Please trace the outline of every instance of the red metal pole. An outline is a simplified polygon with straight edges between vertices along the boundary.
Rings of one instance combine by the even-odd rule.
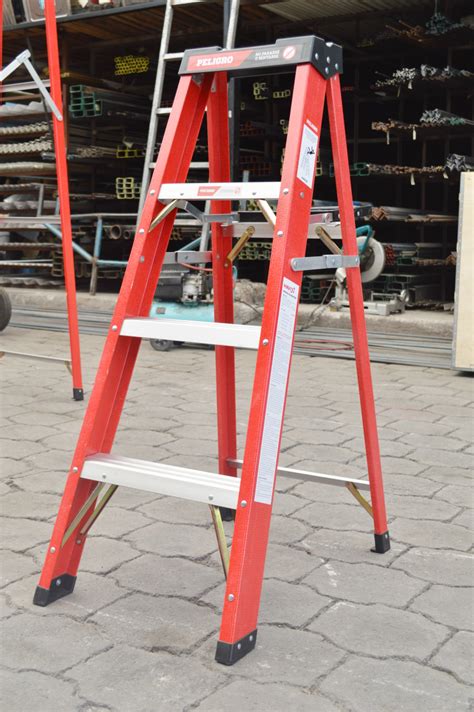
[[[371,373],[360,270],[356,268],[346,268],[351,320],[363,425],[375,531],[375,552],[384,553],[390,549],[390,542],[386,514],[373,389]],[[331,139],[338,203],[340,212],[343,247],[345,255],[357,255],[358,251],[349,166],[339,74],[328,80],[327,99]]]
[[[72,368],[73,396],[75,400],[83,400],[84,396],[83,391],[77,306],[71,219],[68,174],[64,125],[64,118],[61,122],[53,115],[53,130],[60,211],[64,270]],[[50,78],[50,91],[52,98],[60,112],[64,116],[61,82],[55,6],[55,0],[45,0],[45,19],[49,74]]]

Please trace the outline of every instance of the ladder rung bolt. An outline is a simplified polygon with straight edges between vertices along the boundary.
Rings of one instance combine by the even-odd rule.
[[[281,237],[283,236],[283,232],[284,231],[280,230],[277,232],[277,236]]]
[[[53,554],[56,552],[56,549],[53,545],[50,549],[50,553],[54,553]]]
[[[112,331],[117,331],[118,328],[117,325],[113,325],[112,327]]]
[[[287,195],[289,193],[289,189],[288,188],[284,188],[283,193],[283,194]]]
[[[73,473],[77,473],[78,471],[78,467],[73,467],[72,469]]]
[[[228,601],[232,602],[233,600],[234,602],[234,594],[229,594],[228,597]]]
[[[61,579],[57,579],[56,584],[56,586],[60,587],[58,586],[60,586],[62,581]]]
[[[264,340],[263,338],[262,344],[263,346],[267,346],[269,342],[269,341],[266,337]]]
[[[76,544],[80,545],[82,542],[82,540],[81,539],[77,539],[76,542]]]
[[[144,234],[145,231],[142,227],[139,231],[140,234]]]
[[[300,192],[299,196],[302,200],[305,196],[304,192]]]
[[[247,506],[247,502],[246,500],[242,500],[241,503],[241,507],[244,508]]]
[[[151,195],[154,195],[156,192],[153,188],[150,192]]]

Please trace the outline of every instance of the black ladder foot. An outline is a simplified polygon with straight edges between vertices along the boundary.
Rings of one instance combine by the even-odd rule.
[[[382,534],[374,534],[375,546],[372,550],[373,552],[381,554],[385,553],[390,550],[391,546],[390,545],[390,540],[389,533],[388,531]]]
[[[257,633],[257,629],[235,643],[229,643],[218,641],[215,658],[217,662],[226,665],[232,665],[252,650],[254,649],[256,643]]]
[[[52,580],[50,588],[46,589],[39,586],[36,589],[33,601],[34,605],[44,607],[58,599],[63,597],[73,592],[76,580],[76,577],[69,574],[65,574]]]
[[[84,400],[84,392],[82,388],[73,388],[73,399],[77,401],[81,401]]]

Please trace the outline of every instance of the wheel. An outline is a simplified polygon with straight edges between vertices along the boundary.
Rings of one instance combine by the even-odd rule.
[[[167,340],[151,340],[150,343],[153,349],[157,351],[160,351],[165,352],[170,350],[170,349],[173,345],[173,341]]]
[[[4,330],[10,322],[12,310],[11,302],[7,292],[2,288],[0,288],[0,331]]]

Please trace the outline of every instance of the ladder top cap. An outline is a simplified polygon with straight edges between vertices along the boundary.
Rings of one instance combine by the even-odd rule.
[[[324,78],[328,79],[337,74],[342,72],[342,47],[315,36],[304,36],[278,40],[272,45],[265,45],[228,50],[217,47],[203,48],[185,51],[179,70],[180,75],[205,73],[223,71],[233,74],[248,76],[270,73],[287,73],[292,71],[295,66],[302,64],[312,64]]]

